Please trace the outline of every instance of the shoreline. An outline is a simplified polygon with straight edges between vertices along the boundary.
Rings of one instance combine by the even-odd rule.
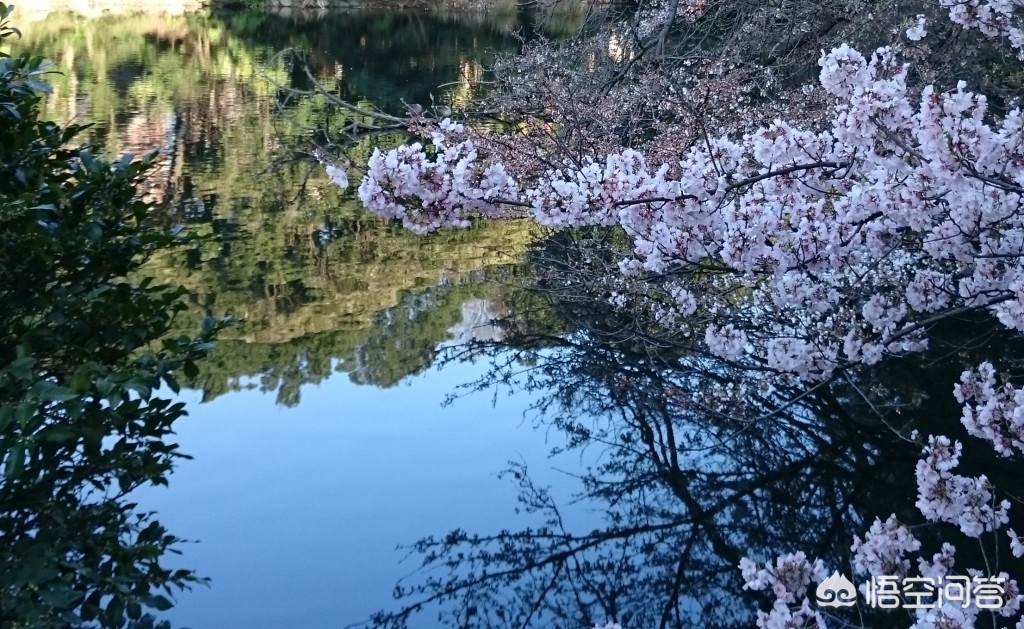
[[[274,15],[316,15],[326,12],[359,10],[438,11],[463,11],[467,13],[512,13],[518,10],[518,4],[513,0],[283,0],[23,0],[19,2],[15,0],[14,19],[21,23],[40,21],[54,13],[71,13],[84,18],[95,18],[107,15],[121,15],[137,13],[156,13],[175,16],[191,14],[202,11],[224,11],[247,10],[261,11]]]

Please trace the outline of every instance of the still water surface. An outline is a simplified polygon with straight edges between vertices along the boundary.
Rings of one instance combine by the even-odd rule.
[[[485,62],[518,46],[507,30],[518,25],[518,17],[445,19],[418,14],[355,13],[287,19],[255,13],[175,16],[145,13],[87,19],[57,11],[22,25],[24,46],[58,64],[46,112],[57,121],[93,124],[87,134],[113,154],[161,149],[160,168],[147,180],[149,199],[163,207],[168,220],[213,237],[192,251],[156,260],[152,270],[163,280],[191,288],[193,306],[186,330],[207,313],[238,317],[242,324],[227,333],[192,390],[183,394],[191,415],[177,426],[182,449],[196,458],[178,467],[171,488],[142,492],[138,498],[178,536],[195,541],[176,562],[212,579],[212,586],[184,594],[168,616],[176,624],[198,627],[344,626],[390,604],[394,583],[416,567],[395,545],[460,526],[497,531],[514,517],[515,488],[495,477],[508,458],[544,463],[547,435],[521,429],[529,397],[521,395],[494,407],[488,395],[475,395],[443,410],[441,404],[456,384],[480,377],[479,364],[431,370],[432,352],[440,343],[496,333],[485,324],[502,309],[494,280],[522,261],[524,246],[533,236],[525,227],[499,225],[424,240],[381,225],[327,183],[319,169],[289,152],[308,134],[330,132],[335,116],[315,100],[292,100],[281,115],[276,104],[280,86],[307,87],[295,55],[274,56],[286,47],[301,50],[316,76],[359,104],[401,113],[405,103],[436,101],[458,107],[476,94]],[[366,142],[352,150],[353,159],[365,158],[372,146]]]

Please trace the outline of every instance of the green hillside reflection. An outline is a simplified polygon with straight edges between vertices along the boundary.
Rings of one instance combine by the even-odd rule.
[[[281,404],[295,405],[302,384],[319,382],[335,371],[345,371],[358,383],[389,386],[431,364],[434,347],[459,334],[468,304],[501,312],[500,278],[515,271],[534,233],[524,224],[480,225],[468,231],[419,239],[364,213],[354,196],[329,185],[319,166],[305,155],[301,139],[312,129],[330,130],[342,122],[340,114],[311,99],[291,99],[283,113],[276,104],[277,85],[303,87],[305,78],[290,56],[276,54],[285,47],[306,50],[315,75],[351,100],[395,111],[403,100],[426,102],[430,95],[456,105],[478,88],[472,82],[495,52],[514,49],[516,42],[499,28],[425,16],[360,12],[301,22],[260,14],[166,16],[143,14],[84,19],[60,12],[26,25],[20,46],[53,60],[61,73],[51,76],[54,90],[47,100],[47,116],[58,121],[92,121],[91,137],[109,153],[162,151],[159,168],[147,178],[146,197],[163,208],[159,220],[182,225],[205,238],[196,248],[155,257],[149,267],[159,281],[186,286],[192,294],[189,317],[178,322],[179,329],[193,329],[206,314],[235,316],[241,325],[225,334],[194,384],[208,400],[231,390],[255,386],[276,394]],[[351,159],[364,162],[374,146],[396,143],[402,138],[376,136],[351,148]]]

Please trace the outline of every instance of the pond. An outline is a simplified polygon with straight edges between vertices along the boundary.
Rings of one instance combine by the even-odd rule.
[[[153,259],[149,271],[162,281],[188,287],[190,309],[177,328],[191,331],[206,314],[237,317],[182,396],[191,415],[178,423],[178,442],[195,459],[179,464],[169,487],[138,492],[141,508],[156,510],[170,531],[191,541],[170,561],[211,579],[210,587],[182,593],[167,616],[177,627],[345,626],[368,621],[383,626],[433,626],[438,613],[460,626],[590,626],[612,619],[631,627],[750,626],[756,602],[743,589],[737,565],[746,554],[764,557],[802,548],[844,563],[852,537],[899,505],[913,504],[915,447],[894,438],[884,422],[955,424],[959,412],[947,386],[971,357],[934,359],[984,320],[954,323],[939,331],[933,354],[877,366],[857,381],[796,396],[800,403],[778,404],[787,392],[752,392],[742,412],[764,418],[737,426],[720,406],[693,406],[683,390],[720,391],[730,374],[703,368],[699,356],[646,336],[640,324],[612,308],[606,295],[581,288],[607,271],[607,234],[597,230],[551,235],[517,222],[479,224],[468,230],[418,238],[367,214],[352,194],[330,186],[307,140],[330,141],[346,117],[314,97],[289,97],[286,88],[308,88],[303,62],[318,80],[349,101],[401,115],[410,104],[467,107],[481,92],[493,56],[519,49],[511,29],[532,30],[527,13],[452,16],[361,11],[282,16],[258,12],[106,15],[87,19],[63,12],[33,13],[19,45],[54,60],[59,71],[45,106],[52,119],[93,123],[89,135],[110,153],[163,151],[144,189],[164,220],[206,236],[195,248]],[[971,355],[1020,354],[1019,340],[992,334]],[[349,159],[365,162],[373,147],[395,145],[401,137],[376,135],[347,147]],[[1000,487],[1013,486],[1014,469],[988,462]],[[424,610],[401,607],[427,600]]]
[[[330,129],[331,114],[307,99],[278,116],[275,85],[305,86],[297,65],[276,54],[287,47],[302,50],[316,75],[337,79],[345,97],[390,111],[432,98],[456,106],[473,96],[487,60],[518,47],[508,32],[519,24],[515,15],[493,20],[362,12],[294,19],[256,13],[223,15],[135,13],[89,18],[59,12],[29,15],[21,45],[56,62],[46,114],[55,120],[92,123],[89,136],[111,153],[163,150],[158,170],[146,180],[148,198],[165,210],[167,220],[212,237],[199,248],[155,261],[151,269],[162,280],[190,288],[194,317],[178,324],[190,331],[207,312],[241,320],[223,339],[185,399],[192,415],[178,425],[180,444],[195,460],[178,468],[173,489],[144,492],[140,500],[180,536],[202,542],[188,547],[180,562],[219,584],[183,595],[168,619],[189,626],[318,626],[357,621],[389,603],[394,583],[412,568],[394,548],[429,533],[465,525],[494,530],[513,515],[515,488],[495,478],[507,459],[543,461],[547,436],[520,429],[530,397],[520,395],[494,406],[486,394],[441,408],[456,384],[479,378],[482,367],[451,367],[442,373],[429,369],[437,345],[497,333],[485,325],[502,311],[499,284],[522,260],[532,232],[523,226],[497,225],[423,240],[381,224],[328,184],[316,164],[293,159],[281,146],[313,128]]]

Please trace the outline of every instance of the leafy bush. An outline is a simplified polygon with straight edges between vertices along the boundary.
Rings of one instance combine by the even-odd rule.
[[[149,513],[140,513],[125,496],[143,484],[165,484],[175,460],[185,457],[169,439],[174,421],[185,414],[182,404],[154,395],[163,384],[177,391],[176,373],[190,374],[222,323],[208,320],[197,338],[162,338],[183,306],[182,290],[135,279],[143,262],[153,252],[181,244],[186,238],[153,225],[150,207],[138,200],[136,184],[152,162],[152,156],[135,162],[130,155],[113,162],[95,154],[90,146],[68,146],[83,126],[61,126],[39,119],[47,65],[39,57],[0,55],[0,172],[0,286],[0,606],[0,627],[41,627],[89,624],[107,627],[152,626],[158,622],[147,612],[171,607],[170,593],[200,581],[191,571],[166,569],[160,559],[178,543]],[[8,21],[12,8],[0,3],[0,42],[18,34]]]

